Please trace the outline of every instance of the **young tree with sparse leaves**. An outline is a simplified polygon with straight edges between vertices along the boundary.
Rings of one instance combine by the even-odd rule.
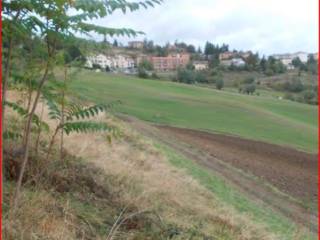
[[[55,59],[66,38],[79,34],[89,35],[95,33],[105,36],[126,36],[131,37],[142,33],[131,29],[125,28],[117,29],[104,26],[99,26],[91,23],[93,20],[109,16],[116,11],[120,10],[124,13],[137,10],[142,7],[147,8],[159,3],[163,0],[147,0],[136,2],[121,0],[104,1],[99,0],[5,0],[2,2],[3,10],[2,15],[4,43],[4,64],[3,89],[4,100],[6,100],[6,94],[7,86],[12,68],[13,52],[16,46],[20,45],[25,37],[32,38],[39,37],[45,44],[46,50],[43,58],[44,66],[41,70],[41,76],[38,80],[34,98],[30,105],[30,110],[27,112],[25,134],[25,140],[23,143],[23,154],[21,167],[17,183],[13,208],[17,207],[22,181],[29,156],[31,124],[35,116],[35,111],[38,105],[41,94],[46,82],[50,79],[50,74],[54,73],[56,63]]]

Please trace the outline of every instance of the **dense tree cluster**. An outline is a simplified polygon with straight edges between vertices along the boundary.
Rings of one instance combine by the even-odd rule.
[[[147,78],[149,77],[149,73],[148,72],[153,70],[154,69],[153,64],[149,61],[145,59],[146,60],[142,60],[139,64],[138,69],[138,77],[143,78]],[[155,76],[154,77],[155,79]]]
[[[279,60],[278,60],[271,56],[269,56],[266,60],[264,56],[260,61],[259,65],[259,69],[260,71],[268,76],[271,76],[277,74],[285,73],[287,70],[286,66]]]
[[[188,84],[203,83],[208,83],[208,79],[205,73],[197,71],[195,71],[191,68],[179,68],[176,75],[173,80],[179,82]]]
[[[243,80],[242,80],[238,90],[239,90],[239,93],[250,94],[252,95],[256,90],[256,86],[255,79],[254,77],[248,77]]]
[[[217,67],[218,66],[220,62],[219,60],[219,56],[221,53],[229,51],[229,46],[226,44],[222,44],[222,46],[217,45],[219,44],[214,45],[214,44],[208,41],[207,41],[204,48],[204,53],[206,57],[210,64],[209,64],[211,68]]]
[[[309,72],[313,74],[314,75],[318,74],[318,63],[315,59],[313,55],[309,55],[308,58],[307,62],[305,63],[302,62],[299,57],[296,58],[292,60],[292,65],[297,69],[299,69],[299,76],[301,73],[301,71]]]

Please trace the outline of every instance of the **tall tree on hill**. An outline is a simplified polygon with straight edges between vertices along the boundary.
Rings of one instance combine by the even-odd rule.
[[[259,57],[258,53],[254,54],[251,53],[246,59],[246,68],[250,71],[257,70],[257,69],[259,62]]]
[[[310,54],[308,57],[307,64],[306,62],[307,67],[307,71],[310,72],[314,75],[316,75],[318,72],[318,64],[316,60],[315,59],[313,54]]]
[[[13,209],[17,208],[22,182],[29,157],[30,136],[31,126],[39,100],[41,93],[46,82],[50,79],[50,75],[55,66],[57,53],[59,52],[59,46],[64,44],[64,40],[77,32],[88,35],[93,32],[105,36],[125,36],[130,37],[143,33],[125,28],[120,29],[104,27],[88,23],[88,20],[97,19],[108,16],[119,10],[124,13],[137,10],[141,7],[146,8],[155,4],[159,4],[162,0],[150,0],[134,2],[124,0],[106,1],[95,0],[87,1],[76,0],[72,1],[68,0],[61,0],[57,1],[47,0],[35,0],[31,1],[25,0],[14,1],[10,0],[3,0],[3,13],[2,18],[4,31],[8,44],[6,57],[4,60],[6,66],[5,75],[6,84],[9,78],[11,56],[11,52],[13,48],[13,43],[19,40],[19,34],[27,34],[35,36],[41,36],[46,44],[46,55],[44,67],[41,71],[42,75],[39,80],[37,90],[31,106],[30,111],[27,116],[27,120],[25,132],[25,140],[23,144],[24,153],[16,187]]]
[[[228,52],[229,50],[229,46],[230,45],[226,44],[223,43],[220,49],[220,52]]]
[[[267,68],[267,59],[266,61],[265,57],[264,55],[260,61],[259,66],[260,64],[260,70],[261,72],[265,72]]]
[[[299,67],[303,64],[299,57],[297,57],[292,60],[292,65],[296,68],[301,68]]]
[[[207,41],[205,45],[204,52],[206,56],[214,54],[214,48],[215,48],[213,44]]]
[[[153,53],[155,50],[154,43],[151,39],[150,42],[148,39],[144,39],[143,44],[143,46],[144,52],[149,53]]]
[[[175,45],[176,47],[183,50],[186,50],[188,46],[186,43],[177,41],[176,40]]]
[[[186,49],[188,53],[192,53],[190,54],[196,53],[196,49],[194,45],[190,44],[191,45],[188,45]]]
[[[168,52],[169,53],[167,48],[165,47],[166,46],[162,47],[158,45],[155,47],[155,49],[156,55],[160,57],[164,57],[168,56]]]

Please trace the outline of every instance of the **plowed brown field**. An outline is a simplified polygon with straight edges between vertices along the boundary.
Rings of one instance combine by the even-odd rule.
[[[207,152],[212,156],[230,164],[235,167],[252,174],[270,183],[280,190],[302,201],[316,203],[318,194],[317,191],[317,170],[318,168],[317,155],[303,152],[293,149],[281,146],[255,141],[245,139],[233,136],[229,136],[188,129],[177,128],[166,126],[158,126],[161,130],[175,135],[176,138]]]
[[[133,127],[146,136],[168,146],[189,159],[191,159],[223,179],[229,184],[244,194],[257,204],[260,204],[268,206],[282,214],[298,224],[308,228],[315,233],[318,231],[317,218],[317,155],[303,152],[283,146],[275,145],[263,142],[244,139],[239,137],[206,132],[197,130],[150,124],[126,115],[121,115],[122,119],[130,123]]]

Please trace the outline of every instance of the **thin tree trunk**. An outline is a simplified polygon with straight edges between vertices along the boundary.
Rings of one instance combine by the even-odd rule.
[[[27,109],[27,113],[29,114],[31,105],[32,97],[32,91],[28,92],[27,108],[25,109]],[[25,123],[24,129],[23,133],[24,131],[23,142],[23,147],[26,143],[26,138],[27,130],[26,132],[27,126],[27,120]]]
[[[54,143],[55,138],[58,133],[60,128],[58,127],[57,127],[52,137],[49,145],[47,154],[46,158],[48,159],[50,155],[52,148],[52,147]]]
[[[29,113],[31,105],[32,97],[32,90],[29,90],[28,93],[28,98],[27,105],[26,109],[28,113]]]
[[[35,100],[34,100],[32,108],[27,120],[26,133],[26,137],[24,147],[24,152],[22,164],[19,175],[15,192],[14,202],[13,205],[13,209],[16,209],[18,202],[21,187],[24,174],[28,160],[29,154],[30,136],[32,119],[36,109],[40,96],[42,88],[48,76],[50,64],[50,56],[47,62],[47,63],[44,74],[39,84],[38,91],[37,89]]]
[[[37,158],[38,155],[38,151],[40,139],[40,136],[42,131],[41,127],[39,127],[38,132],[38,133],[35,145],[35,154]],[[44,110],[44,103],[42,103],[42,107],[40,117],[40,121],[42,121]]]
[[[6,61],[4,65],[4,77],[2,81],[3,86],[2,87],[2,95],[3,103],[2,102],[3,108],[2,115],[2,119],[4,119],[4,114],[5,110],[3,102],[4,103],[6,100],[7,86],[9,77],[10,75],[11,61],[12,49],[13,41],[12,37],[10,37],[8,49],[8,55],[6,59]]]
[[[65,85],[64,88],[62,92],[61,110],[61,119],[60,124],[62,127],[64,124],[64,118],[65,102]],[[63,127],[61,129],[61,133],[60,150],[60,158],[62,162],[63,160],[63,144],[64,144],[63,140],[64,134]],[[67,76],[67,68],[65,65],[64,74],[64,84],[66,84]]]
[[[61,136],[60,147],[60,158],[62,162],[63,159],[63,147],[64,143],[63,141],[64,133],[63,128],[61,128],[61,134],[60,138]],[[62,103],[62,106],[61,111],[62,109],[61,116],[61,126],[63,126],[64,122],[64,103]],[[64,97],[64,92],[63,94],[63,99]]]

